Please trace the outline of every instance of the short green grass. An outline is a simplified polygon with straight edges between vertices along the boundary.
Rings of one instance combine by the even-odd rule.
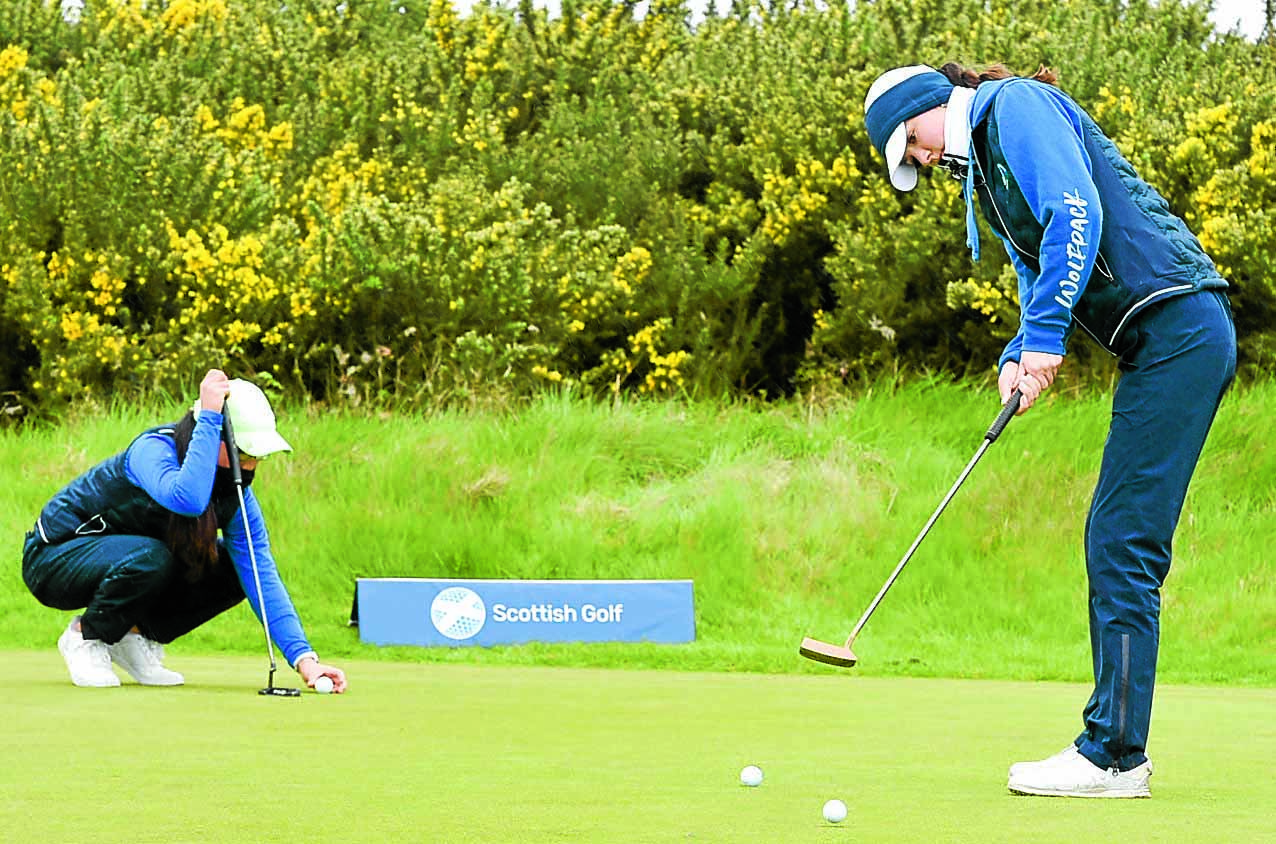
[[[7,688],[0,700],[5,765],[0,766],[0,838],[46,844],[205,844],[308,841],[381,842],[589,842],[627,844],[682,842],[935,842],[1073,844],[1079,836],[1120,842],[1270,842],[1276,787],[1269,765],[1276,756],[1276,690],[1162,686],[1157,693],[1151,751],[1156,767],[1151,801],[1086,801],[1013,797],[1004,788],[1009,763],[1055,752],[1075,734],[1087,688],[1075,684],[866,677],[849,671],[810,676],[446,665],[350,660],[348,695],[277,700],[255,694],[265,680],[265,658],[187,655],[179,645],[170,648],[169,664],[187,673],[182,688],[74,689],[55,650],[0,652]],[[837,827],[822,820],[821,805],[834,796],[847,802],[851,816]],[[756,790],[738,785],[738,772],[746,764],[760,764],[766,779]]]

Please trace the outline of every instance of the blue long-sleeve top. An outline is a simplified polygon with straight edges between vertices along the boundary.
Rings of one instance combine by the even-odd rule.
[[[143,434],[126,451],[125,472],[129,481],[144,490],[155,502],[179,515],[195,517],[203,513],[210,501],[216,473],[223,419],[219,412],[200,409],[184,461],[179,462],[173,437],[157,432]],[[262,512],[253,490],[247,487],[244,491],[244,506],[248,527],[246,532],[243,518],[238,511],[229,524],[221,525],[223,540],[249,603],[260,621],[263,616],[253,569],[253,554],[264,600],[270,637],[292,667],[301,657],[314,654],[291,599],[280,577],[271,551],[268,533]],[[250,555],[249,534],[253,543]]]
[[[971,104],[970,125],[986,124],[986,145],[973,160],[967,188],[968,214],[973,214],[972,196],[976,171],[984,166],[982,191],[991,204],[990,225],[1002,240],[1017,272],[1021,315],[1019,331],[1004,350],[998,365],[1018,360],[1024,350],[1064,355],[1072,324],[1072,310],[1084,292],[1099,253],[1104,212],[1084,139],[1085,125],[1078,106],[1057,88],[1021,78],[981,84]],[[1029,214],[1040,232],[1039,242],[1026,242],[1022,237]],[[977,233],[972,233],[973,217],[968,217],[968,233],[977,259]]]

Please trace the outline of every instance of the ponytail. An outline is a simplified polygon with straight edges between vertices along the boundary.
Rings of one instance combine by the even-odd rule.
[[[983,82],[1011,78],[1017,76],[1002,63],[990,65],[981,71],[964,67],[952,61],[943,65],[939,70],[950,82],[959,87],[976,88]],[[1055,71],[1041,64],[1033,75],[1027,77],[1046,84],[1057,85],[1058,76]]]
[[[189,517],[170,512],[165,541],[174,558],[185,570],[186,579],[193,583],[199,581],[206,570],[218,563],[218,552],[216,540],[218,525],[211,498],[208,505],[200,516]],[[175,425],[173,434],[179,463],[184,463],[195,424],[195,415],[193,411],[188,413]]]

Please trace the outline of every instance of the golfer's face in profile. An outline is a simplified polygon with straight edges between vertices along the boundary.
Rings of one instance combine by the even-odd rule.
[[[946,108],[941,105],[906,121],[907,143],[904,161],[912,163],[919,167],[927,167],[938,163],[944,152],[945,140],[944,136]]]

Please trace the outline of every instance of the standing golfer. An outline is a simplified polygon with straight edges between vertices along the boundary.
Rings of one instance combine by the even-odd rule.
[[[928,66],[900,67],[882,74],[867,91],[865,122],[873,146],[884,156],[893,187],[907,192],[917,184],[917,168],[938,164],[964,182],[968,246],[979,256],[974,204],[1003,243],[1018,274],[1021,327],[999,360],[999,389],[1004,402],[1017,388],[1024,413],[1052,383],[1075,325],[1117,358],[1122,375],[1114,395],[1111,425],[1085,530],[1089,617],[1095,687],[1083,713],[1084,730],[1072,745],[1049,759],[1012,765],[1008,785],[1014,793],[1086,797],[1147,797],[1152,766],[1146,754],[1159,636],[1160,590],[1171,563],[1171,543],[1190,479],[1222,397],[1235,374],[1235,335],[1224,282],[1192,233],[1155,190],[1143,181],[1086,112],[1055,86],[1055,74],[1042,67],[1033,78],[1016,77],[999,65],[978,73],[950,63],[939,72]],[[1031,520],[1042,502],[1020,501],[1020,515]]]
[[[57,493],[42,511],[24,543],[23,576],[30,591],[43,604],[61,610],[83,609],[59,638],[58,646],[76,686],[120,686],[113,662],[144,685],[181,685],[183,676],[164,667],[162,643],[171,642],[247,598],[261,619],[249,545],[224,441],[222,408],[228,408],[240,453],[245,507],[272,640],[309,687],[322,675],[332,679],[336,693],[346,690],[346,678],[340,669],[320,663],[307,640],[297,614],[275,567],[261,510],[250,486],[257,461],[292,447],[276,432],[275,417],[264,394],[254,385],[211,369],[201,383],[198,403],[178,424],[143,431],[124,451],[90,469]]]

